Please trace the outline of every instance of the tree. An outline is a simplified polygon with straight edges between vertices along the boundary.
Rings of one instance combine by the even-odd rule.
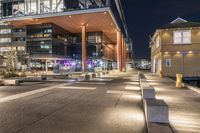
[[[6,52],[5,56],[6,60],[5,59],[6,65],[8,70],[12,70],[16,68],[17,58],[17,56],[16,51],[8,51],[10,52]]]

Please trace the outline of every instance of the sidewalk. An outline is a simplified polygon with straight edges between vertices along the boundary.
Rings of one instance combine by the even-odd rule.
[[[156,98],[165,100],[165,101],[169,106],[169,113],[170,123],[175,133],[200,133],[200,94],[193,92],[193,91],[186,88],[180,89],[175,88],[175,83],[167,79],[161,79],[157,76],[153,74],[149,73],[145,73],[145,75],[151,85],[155,88],[156,92]]]

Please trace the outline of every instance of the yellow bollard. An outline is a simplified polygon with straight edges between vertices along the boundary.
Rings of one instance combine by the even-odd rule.
[[[163,74],[161,70],[159,74],[160,78],[163,78]]]
[[[183,86],[183,75],[181,74],[176,74],[176,87],[178,88],[182,88]]]

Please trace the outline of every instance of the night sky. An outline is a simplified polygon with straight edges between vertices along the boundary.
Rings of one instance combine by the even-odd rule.
[[[149,39],[149,35],[153,35],[154,32],[156,28],[165,24],[169,23],[178,17],[180,17],[189,21],[200,22],[200,0],[121,0],[123,5],[124,12],[126,19],[129,33],[133,41],[134,47],[134,54],[136,58],[136,59],[143,58],[150,59]]]

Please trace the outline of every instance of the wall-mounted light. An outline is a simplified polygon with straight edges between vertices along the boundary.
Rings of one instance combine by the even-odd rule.
[[[189,51],[188,54],[193,54],[193,51]]]

